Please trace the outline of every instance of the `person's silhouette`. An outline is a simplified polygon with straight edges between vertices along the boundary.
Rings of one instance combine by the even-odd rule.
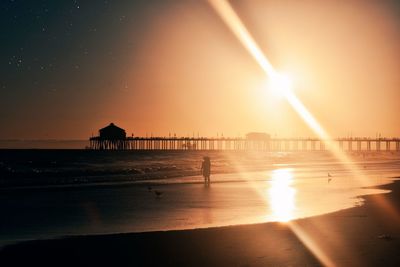
[[[205,180],[205,184],[206,186],[210,185],[210,179],[211,169],[211,165],[210,158],[208,156],[204,156],[206,157],[203,157],[203,163],[202,161],[201,171],[203,176]]]

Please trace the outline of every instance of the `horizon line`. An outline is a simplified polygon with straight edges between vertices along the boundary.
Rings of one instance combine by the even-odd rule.
[[[276,135],[266,139],[306,139],[329,140],[343,139],[364,140],[389,140],[400,139],[400,136],[394,136],[390,137],[386,136],[373,137],[369,136],[340,136],[329,139],[322,139],[317,137],[307,136],[292,136],[288,137],[280,136]],[[234,136],[236,137],[228,136],[184,136],[186,135],[179,136],[177,135],[175,136],[127,136],[126,139],[156,139],[160,138],[167,139],[182,139],[180,138],[189,139],[250,139],[245,136]],[[70,138],[72,139],[64,138],[35,138],[31,139],[27,138],[0,138],[0,142],[4,142],[6,141],[10,142],[31,141],[63,141],[67,142],[76,141],[88,141],[92,138],[100,137],[98,136],[92,136],[86,139],[80,138]]]

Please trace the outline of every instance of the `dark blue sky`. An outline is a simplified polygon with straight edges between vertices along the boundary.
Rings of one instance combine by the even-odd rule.
[[[30,137],[25,131],[32,132],[33,137],[51,137],[47,130],[37,133],[32,129],[36,127],[44,128],[50,125],[55,128],[60,121],[69,120],[78,120],[81,114],[89,115],[93,107],[84,103],[100,102],[107,97],[106,85],[112,86],[116,83],[124,83],[123,78],[117,76],[121,69],[128,68],[128,60],[132,60],[136,45],[145,31],[148,22],[161,10],[168,1],[102,1],[52,0],[48,1],[16,0],[0,2],[1,45],[0,56],[0,123],[8,126],[9,131],[0,135],[3,138],[13,138]]]

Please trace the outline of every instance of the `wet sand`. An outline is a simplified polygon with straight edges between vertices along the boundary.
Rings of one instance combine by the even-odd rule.
[[[31,241],[5,247],[0,252],[0,266],[25,265],[39,265],[43,266],[87,264],[107,264],[111,266],[127,265],[132,266],[325,266],[400,266],[400,181],[396,181],[392,184],[382,186],[378,188],[391,189],[392,193],[365,196],[365,205],[332,213],[285,223],[270,223],[192,230],[143,233],[71,237],[53,240],[43,240]]]

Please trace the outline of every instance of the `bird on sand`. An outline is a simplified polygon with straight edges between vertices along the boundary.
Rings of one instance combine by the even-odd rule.
[[[328,182],[329,184],[332,179],[331,177],[333,176],[329,173],[328,174]]]
[[[160,198],[162,196],[163,192],[162,191],[154,190],[154,192],[157,198]]]
[[[378,236],[379,239],[392,240],[393,239],[392,236],[386,234],[382,234]]]

